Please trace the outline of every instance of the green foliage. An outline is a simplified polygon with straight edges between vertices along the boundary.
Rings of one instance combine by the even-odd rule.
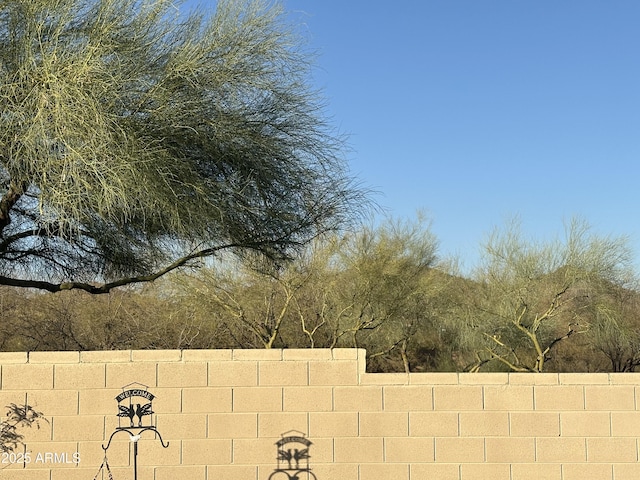
[[[595,236],[583,223],[574,223],[565,239],[536,243],[524,237],[514,224],[490,237],[481,267],[469,278],[455,271],[455,263],[437,259],[437,242],[428,224],[419,219],[411,222],[388,221],[376,226],[315,239],[292,261],[278,265],[253,259],[228,256],[199,269],[176,272],[143,288],[123,288],[98,296],[80,291],[61,292],[55,295],[7,287],[0,288],[0,350],[81,350],[162,348],[315,348],[358,347],[367,349],[369,371],[634,371],[638,368],[640,298],[624,239]]]
[[[215,345],[269,348],[276,347],[304,348],[363,347],[369,350],[370,368],[386,370],[397,368],[409,370],[412,362],[419,363],[417,352],[422,346],[415,339],[430,337],[430,351],[438,344],[433,323],[435,315],[432,300],[443,287],[434,283],[437,243],[427,224],[420,221],[412,223],[388,221],[382,225],[344,234],[325,237],[314,242],[294,261],[280,268],[266,268],[262,265],[222,265],[215,268],[204,269],[189,277],[180,276],[180,307],[214,326],[220,334]]]
[[[436,264],[437,240],[430,230],[430,225],[419,218],[416,222],[400,222],[390,220],[375,228],[365,229],[342,241],[336,253],[337,263],[340,267],[341,278],[332,290],[331,295],[336,307],[342,314],[333,318],[334,337],[332,346],[364,347],[369,350],[370,369],[386,369],[394,357],[402,362],[397,368],[410,369],[407,353],[411,340],[419,329],[426,327],[432,313],[429,303],[433,295],[432,272]]]
[[[600,352],[609,360],[611,372],[633,372],[640,364],[640,331],[638,323],[640,308],[640,294],[636,288],[626,288],[603,281],[599,286],[597,300],[592,311],[590,327],[588,334],[590,346],[595,350]]]
[[[82,291],[59,292],[56,296],[39,292],[28,294],[22,290],[0,289],[0,349],[6,351],[26,351],[148,349],[221,348],[238,348],[241,344],[250,349],[249,343],[223,342],[226,330],[216,324],[215,319],[202,316],[177,299],[170,298],[170,282],[164,281],[138,289],[119,289],[108,294],[95,296]]]
[[[629,277],[631,259],[626,239],[595,236],[583,221],[574,220],[567,228],[565,241],[534,243],[523,238],[516,223],[509,226],[504,232],[498,231],[491,236],[485,247],[485,262],[476,273],[478,287],[468,324],[477,354],[473,369],[486,368],[497,362],[509,370],[542,372],[551,351],[560,342],[578,333],[585,333],[589,327],[589,309],[592,302],[593,287],[600,281],[623,285]]]
[[[341,158],[342,141],[334,135],[323,120],[320,97],[308,88],[309,58],[293,28],[286,24],[279,5],[269,6],[261,1],[220,0],[215,12],[181,13],[170,0],[0,0],[0,283],[57,290],[79,288],[95,293],[107,292],[82,283],[100,278],[114,281],[110,288],[135,281],[147,281],[200,257],[228,249],[239,253],[252,251],[273,259],[284,259],[320,233],[343,225],[364,201],[363,193],[352,184]]]

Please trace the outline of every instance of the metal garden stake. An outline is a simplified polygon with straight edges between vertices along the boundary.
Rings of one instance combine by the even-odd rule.
[[[116,397],[118,404],[118,426],[111,435],[106,446],[102,446],[105,453],[105,460],[103,463],[109,472],[109,468],[106,458],[106,454],[115,435],[121,432],[128,433],[130,441],[133,442],[134,474],[134,480],[138,480],[137,456],[138,458],[138,443],[143,433],[148,431],[153,432],[160,441],[163,448],[167,448],[170,444],[164,442],[160,434],[154,425],[153,418],[154,413],[152,403],[155,396],[148,391],[148,387],[144,385],[136,383],[132,383],[123,387],[123,392]]]

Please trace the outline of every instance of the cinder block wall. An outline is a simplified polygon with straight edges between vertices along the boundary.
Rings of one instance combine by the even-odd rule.
[[[445,373],[377,374],[365,373],[365,351],[352,349],[316,350],[202,350],[0,353],[0,404],[27,402],[43,412],[49,422],[36,429],[24,431],[27,449],[15,453],[30,456],[30,463],[17,463],[19,455],[0,457],[0,478],[12,480],[94,480],[105,455],[102,448],[118,425],[116,396],[131,382],[144,383],[153,394],[154,423],[169,447],[164,449],[149,431],[138,442],[138,480],[267,480],[277,467],[275,442],[291,429],[306,433],[310,442],[310,467],[318,480],[512,480],[535,479],[564,480],[636,480],[640,478],[639,450],[640,428],[639,390],[640,374],[467,374]],[[133,479],[133,444],[124,432],[115,436],[107,454],[114,480]]]

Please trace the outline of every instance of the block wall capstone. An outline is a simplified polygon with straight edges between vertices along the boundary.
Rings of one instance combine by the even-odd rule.
[[[574,480],[637,480],[640,476],[640,374],[401,373],[383,374],[365,372],[366,351],[358,349],[288,349],[280,350],[174,350],[0,353],[0,400],[3,405],[28,403],[47,417],[40,427],[21,430],[26,446],[0,456],[0,478],[12,480],[108,480],[103,448],[112,439],[105,456],[114,480],[131,479],[135,467],[139,480],[311,480],[478,480]],[[122,423],[117,397],[130,389],[132,384],[153,394],[153,413],[147,417],[167,445],[165,449],[153,430],[142,430],[138,441],[116,430]],[[278,445],[291,437],[304,438],[305,443]],[[302,447],[308,447],[308,459]]]

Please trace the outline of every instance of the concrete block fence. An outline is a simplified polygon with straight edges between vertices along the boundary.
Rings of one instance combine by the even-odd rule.
[[[0,353],[0,405],[28,403],[44,414],[49,422],[24,431],[26,448],[0,457],[0,480],[86,480],[110,478],[104,469],[98,473],[105,456],[103,447],[119,424],[117,396],[130,384],[143,384],[153,395],[153,415],[149,417],[168,445],[165,449],[151,431],[142,434],[138,444],[137,468],[139,480],[287,480],[287,474],[273,475],[279,467],[276,443],[293,430],[310,441],[308,463],[316,480],[579,480],[640,480],[640,374],[411,373],[375,374],[365,372],[365,350],[352,349],[278,350],[178,350]],[[106,455],[114,480],[133,479],[134,444],[127,435],[115,435]],[[304,472],[298,480],[314,477]]]

